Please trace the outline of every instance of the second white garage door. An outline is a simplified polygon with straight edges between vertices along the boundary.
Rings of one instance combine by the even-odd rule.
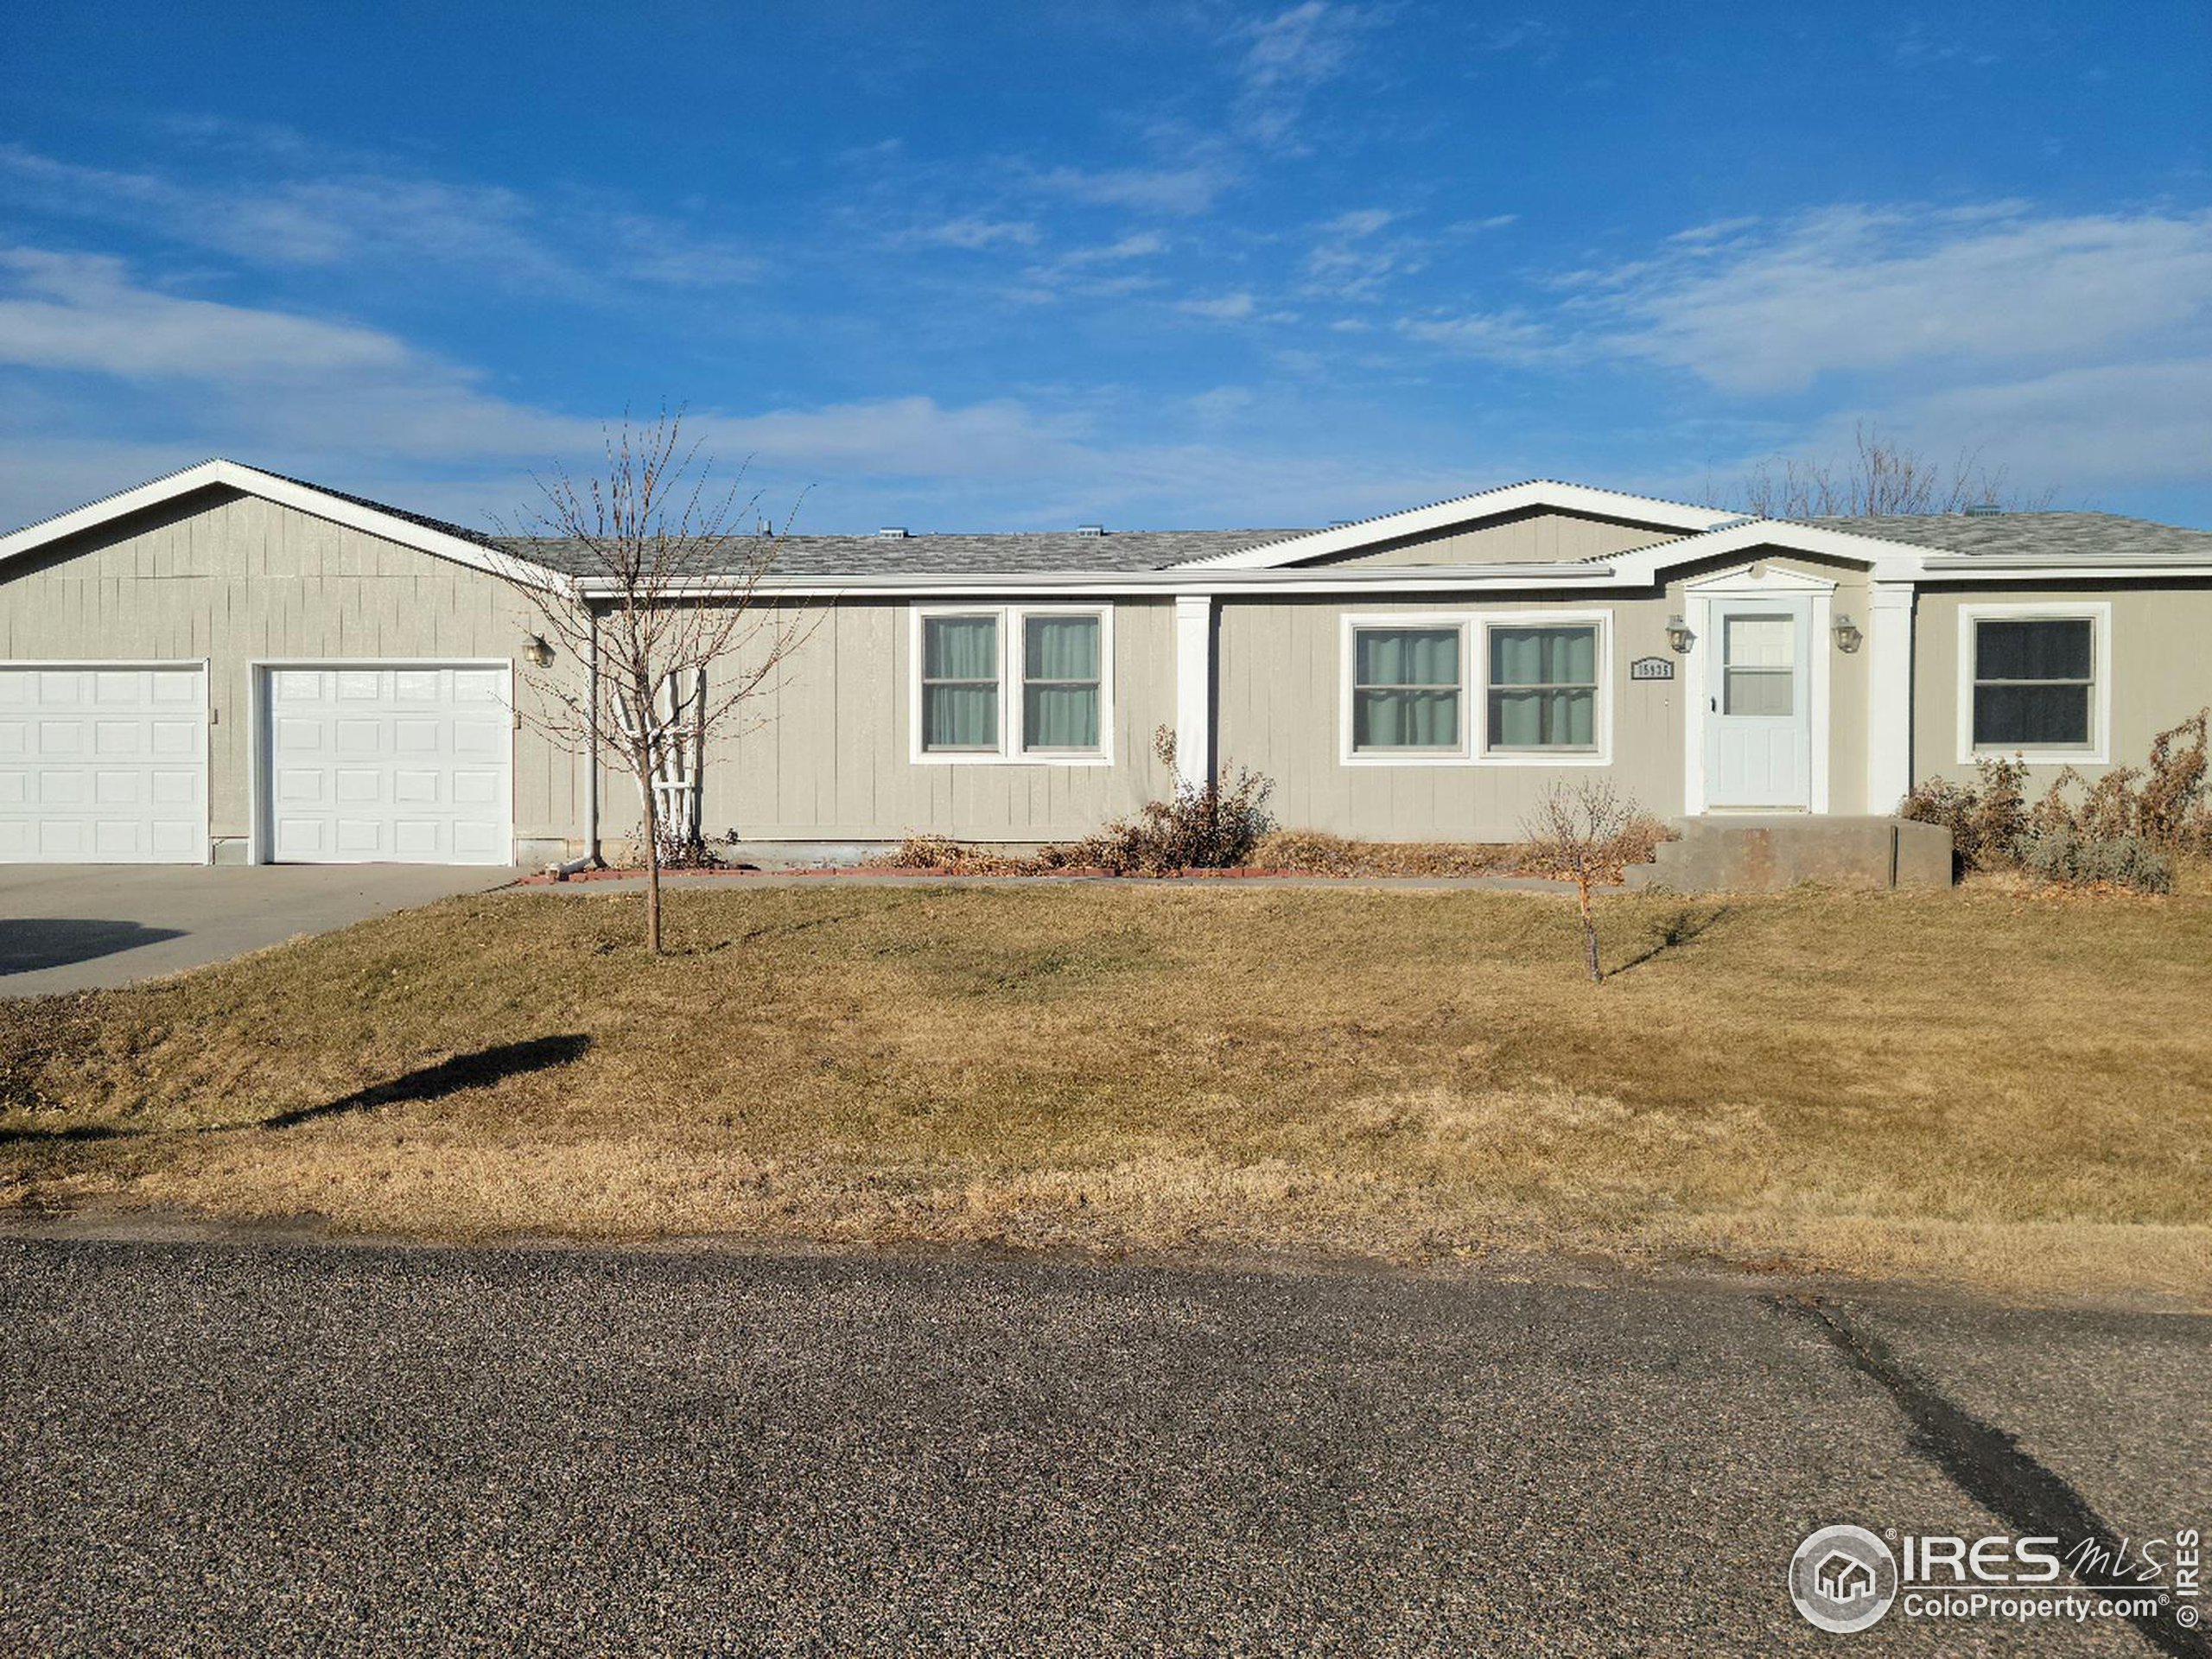
[[[505,666],[352,664],[270,668],[264,674],[265,763],[263,769],[267,854],[276,861],[506,864],[512,858],[511,674]]]

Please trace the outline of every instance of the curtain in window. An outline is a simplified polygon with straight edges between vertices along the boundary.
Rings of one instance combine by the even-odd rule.
[[[1595,748],[1595,730],[1598,631],[1593,627],[1573,626],[1550,627],[1494,627],[1490,630],[1489,744],[1493,748]]]
[[[1024,744],[1030,749],[1081,750],[1099,748],[1101,629],[1098,617],[1044,615],[1027,618],[1024,632]]]
[[[996,617],[925,617],[923,626],[923,737],[925,749],[992,749],[997,745],[999,653]]]
[[[1353,744],[1356,750],[1397,748],[1452,748],[1459,743],[1459,632],[1449,629],[1360,629],[1354,632],[1354,674]]]

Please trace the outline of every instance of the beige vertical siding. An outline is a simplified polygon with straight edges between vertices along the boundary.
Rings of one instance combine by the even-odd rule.
[[[1285,824],[1372,839],[1498,841],[1517,837],[1523,820],[1553,784],[1590,777],[1588,766],[1344,764],[1341,754],[1343,618],[1348,614],[1537,610],[1611,613],[1611,763],[1603,773],[1649,811],[1669,817],[1684,811],[1686,761],[1682,665],[1673,681],[1630,682],[1628,664],[1639,656],[1672,657],[1665,636],[1667,618],[1687,610],[1681,578],[1659,590],[1610,596],[1580,591],[1440,600],[1225,599],[1221,605],[1218,730],[1221,754],[1274,779],[1276,810]],[[1837,651],[1831,635],[1814,643],[1828,654],[1830,672],[1829,810],[1839,814],[1865,811],[1866,656]],[[1866,574],[1854,567],[1760,554],[1770,564],[1836,580],[1834,611],[1866,625]],[[1719,566],[1688,569],[1685,580],[1748,562],[1740,555]]]
[[[250,822],[250,664],[266,658],[407,658],[513,660],[530,629],[524,601],[496,577],[260,498],[220,491],[120,522],[0,568],[0,656],[15,660],[208,660],[216,723],[211,734],[210,817],[216,837],[245,836]],[[517,734],[514,772],[516,835],[523,838],[573,839],[582,835],[582,763],[526,728]]]
[[[1961,685],[1960,607],[1986,603],[2106,602],[2111,608],[2109,680],[2111,707],[2110,766],[2143,764],[2153,737],[2212,702],[2212,582],[2019,588],[1981,584],[1923,588],[1915,620],[1915,697],[1913,778],[1970,779],[1976,769],[1970,760],[1961,760],[1958,730]],[[2042,765],[2031,768],[2031,790],[2044,790],[2060,767]],[[2084,764],[2077,769],[2090,777],[2101,776],[2109,766]]]
[[[1414,536],[1342,556],[1316,560],[1311,563],[1381,566],[1427,566],[1578,561],[1599,558],[1679,538],[1678,531],[1560,512],[1534,509],[1470,526]]]
[[[1164,791],[1167,779],[1152,749],[1154,729],[1176,720],[1172,601],[1123,601],[1114,604],[1113,765],[918,764],[910,756],[914,681],[908,603],[870,599],[762,613],[760,640],[795,623],[806,632],[766,690],[750,702],[743,732],[710,757],[702,811],[710,837],[734,829],[744,839],[868,840],[927,834],[988,841],[1025,842],[1076,838]],[[617,785],[607,798],[609,826],[635,823],[635,787]]]

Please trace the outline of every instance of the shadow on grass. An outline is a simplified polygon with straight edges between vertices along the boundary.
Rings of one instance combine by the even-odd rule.
[[[1653,961],[1700,938],[1733,913],[1733,906],[1724,904],[1703,912],[1686,906],[1656,927],[1654,942],[1647,949],[1607,971],[1605,977],[1612,978]]]
[[[434,1101],[468,1089],[492,1086],[509,1077],[575,1063],[590,1049],[592,1039],[581,1033],[566,1033],[489,1046],[417,1069],[332,1101],[246,1122],[209,1125],[172,1130],[83,1125],[47,1130],[29,1129],[0,1132],[0,1146],[134,1139],[170,1134],[215,1134],[250,1128],[282,1130],[329,1118],[391,1105]]]

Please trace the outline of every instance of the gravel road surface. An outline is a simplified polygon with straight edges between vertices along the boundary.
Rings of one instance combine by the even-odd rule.
[[[1812,1528],[1844,1520],[1905,1531],[2012,1532],[2053,1505],[2139,1537],[2210,1522],[2212,1321],[2175,1316],[2025,1313],[1899,1300],[1796,1301],[1730,1287],[1611,1287],[988,1261],[12,1240],[0,1251],[0,1652],[304,1651],[1772,1653],[1851,1645],[1801,1622],[1782,1588],[1790,1553]],[[2202,1653],[2178,1626],[2104,1618],[2062,1629],[1907,1621],[1893,1611],[1864,1652]]]

